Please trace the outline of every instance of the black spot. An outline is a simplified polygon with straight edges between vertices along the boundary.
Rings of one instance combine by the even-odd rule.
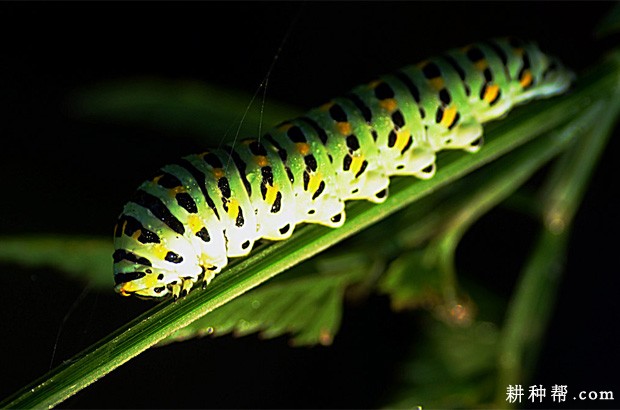
[[[291,167],[286,166],[285,169],[290,182],[292,183],[290,184],[294,183],[294,176],[290,168]]]
[[[420,93],[418,88],[413,82],[410,77],[403,72],[399,71],[393,74],[405,85],[412,96],[415,102],[419,104],[420,102]]]
[[[344,96],[347,98],[356,106],[364,118],[364,119],[369,125],[372,121],[372,112],[369,107],[365,104],[361,98],[355,94],[351,93]]]
[[[124,249],[117,249],[113,254],[113,260],[115,264],[123,260],[126,260],[134,263],[143,265],[148,266],[152,266],[151,262],[147,258],[138,256],[133,253],[128,251]]]
[[[213,168],[222,168],[223,166],[222,162],[220,160],[216,154],[212,153],[207,153],[203,158],[205,162]]]
[[[317,168],[317,164],[316,159],[313,154],[309,154],[305,156],[304,157],[304,161],[306,165],[306,169],[312,172],[316,172]]]
[[[176,177],[168,173],[164,173],[158,180],[157,184],[165,188],[170,189],[174,188],[178,186],[182,186],[182,182]]]
[[[444,110],[444,108],[442,107],[438,107],[436,114],[435,122],[439,124],[443,118]]]
[[[292,126],[287,132],[287,135],[290,140],[295,143],[303,143],[307,142],[306,138],[303,132],[300,127],[296,126]]]
[[[339,223],[342,218],[342,214],[338,214],[336,215],[335,215],[330,218],[333,223]]]
[[[165,289],[165,287],[164,286],[160,287],[157,287],[152,290],[156,293],[160,293],[164,291]]]
[[[328,135],[324,129],[315,121],[312,119],[308,117],[299,117],[300,120],[305,122],[311,126],[317,134],[322,144],[324,145],[326,144],[328,139]]]
[[[282,194],[278,191],[276,195],[276,197],[272,206],[270,210],[271,213],[276,213],[280,211],[281,207]]]
[[[492,73],[489,67],[486,67],[483,72],[484,77],[486,82],[491,82],[493,79]]]
[[[314,200],[324,191],[325,187],[325,182],[323,181],[321,181],[319,185],[319,186],[315,192],[312,197],[312,200]]]
[[[346,144],[350,151],[350,152],[358,150],[360,146],[359,142],[356,136],[352,134],[353,135],[349,135],[346,139]]]
[[[283,227],[279,229],[280,234],[284,235],[285,234],[289,231],[290,227],[290,224],[288,224]]]
[[[159,274],[157,278],[159,281],[163,280],[165,276],[163,275],[165,274]]]
[[[270,134],[268,134],[263,137],[272,144],[277,150],[279,156],[282,160],[284,162],[288,161],[287,160],[287,153],[285,149],[281,146],[278,143]]]
[[[452,124],[449,125],[448,129],[451,130],[457,125],[460,119],[460,113],[458,112],[457,111],[453,120]]]
[[[422,172],[428,174],[432,173],[435,167],[435,164],[430,164],[432,165],[429,165],[423,169],[422,168]]]
[[[167,261],[177,264],[182,262],[183,260],[183,258],[179,255],[174,252],[170,251],[166,254],[165,259]]]
[[[250,241],[244,241],[246,242],[242,243],[241,247],[243,248],[241,249],[247,249],[250,245]]]
[[[186,210],[189,213],[196,213],[198,212],[196,203],[191,196],[187,193],[177,193],[175,197],[179,206]]]
[[[142,190],[139,190],[132,196],[131,201],[147,209],[157,218],[163,222],[174,231],[179,234],[184,234],[185,230],[183,225],[170,211],[160,199]]]
[[[402,165],[399,165],[395,168],[398,170],[404,169],[405,166],[401,164]]]
[[[471,89],[469,85],[468,84],[464,84],[464,87],[466,95],[467,96],[469,97],[471,94]]]
[[[356,188],[352,190],[351,193],[351,194],[355,194],[359,192],[359,190],[360,189]]]
[[[344,171],[348,171],[350,169],[352,162],[352,158],[351,156],[347,154],[344,158],[343,161],[343,169]]]
[[[374,89],[375,97],[381,100],[392,98],[395,96],[394,92],[390,86],[386,83],[382,82]]]
[[[315,214],[315,210],[312,209],[307,212],[307,213],[311,215],[314,214]]]
[[[231,197],[231,192],[229,184],[227,177],[220,177],[218,181],[218,187],[223,197],[227,199]]]
[[[250,183],[247,178],[246,172],[247,166],[245,162],[233,148],[229,146],[224,147],[228,150],[238,170],[245,188],[249,196],[251,196],[252,188]]]
[[[464,70],[456,60],[450,55],[445,54],[443,57],[452,67],[457,73],[461,81],[465,81],[466,75],[465,71]]]
[[[483,141],[483,137],[480,137],[470,143],[470,147],[471,146],[473,147],[482,145]]]
[[[391,116],[392,121],[396,127],[400,128],[399,129],[403,128],[405,124],[405,120],[403,115],[401,111],[400,110],[396,110]]]
[[[376,130],[374,128],[371,132],[372,137],[375,142],[376,142],[378,138],[378,134]]]
[[[264,147],[258,140],[255,140],[248,145],[248,146],[252,154],[256,156],[267,156],[267,152]]]
[[[422,120],[423,119],[424,119],[426,115],[425,110],[421,107],[419,107],[419,112]]]
[[[387,194],[387,189],[383,189],[375,194],[375,197],[380,198],[384,198]]]
[[[138,220],[133,217],[125,215],[122,215],[119,219],[117,223],[119,229],[116,230],[115,237],[121,237],[123,233],[120,228],[124,225],[125,229],[124,233],[128,236],[132,236],[136,231],[140,230],[140,234],[138,238],[139,242],[144,244],[149,243],[161,243],[159,236],[155,233],[146,229],[142,225]]]
[[[183,168],[189,172],[195,180],[200,189],[209,208],[214,212],[215,216],[219,219],[219,215],[215,204],[209,195],[207,191],[205,178],[205,174],[201,171],[196,168],[191,162],[184,158],[182,158],[174,164]]]
[[[395,146],[397,139],[397,135],[395,131],[393,130],[391,130],[388,136],[388,147],[392,148],[393,147]]]
[[[269,166],[265,166],[261,168],[261,172],[262,180],[271,186],[273,186],[274,182],[273,173],[272,168]]]
[[[238,207],[238,212],[235,225],[238,227],[242,227],[244,225],[244,221],[243,212],[241,207]]]
[[[119,272],[114,275],[114,280],[116,285],[129,282],[143,277],[147,275],[143,272]]]
[[[348,120],[346,113],[340,105],[336,104],[333,104],[329,109],[329,113],[332,119],[338,122],[347,122]]]
[[[451,97],[447,89],[446,88],[442,88],[439,92],[439,97],[442,103],[447,106],[448,105],[449,105],[451,101]]]
[[[304,190],[306,190],[307,191],[310,179],[310,175],[309,175],[308,171],[304,171],[303,176]]]
[[[425,67],[422,67],[422,71],[424,75],[427,79],[431,79],[442,76],[438,66],[433,62],[428,62],[428,63],[423,66]]]
[[[364,172],[368,165],[368,161],[364,160],[358,172],[356,173],[355,178],[359,178],[360,175]]]
[[[202,227],[196,234],[196,236],[200,238],[201,240],[205,242],[209,242],[211,239],[207,229],[204,227]]]
[[[412,146],[413,140],[412,136],[410,135],[408,140],[406,144],[401,151],[401,155],[402,155]]]
[[[467,50],[466,55],[469,60],[475,63],[476,62],[482,59],[484,59],[484,55],[481,50],[477,47],[472,47]]]
[[[486,41],[485,44],[491,48],[497,55],[500,59],[503,65],[506,66],[508,63],[508,58],[504,50],[494,41]]]

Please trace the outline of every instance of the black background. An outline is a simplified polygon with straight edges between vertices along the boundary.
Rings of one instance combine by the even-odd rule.
[[[614,4],[608,3],[234,3],[4,3],[0,5],[0,176],[1,180],[0,233],[109,235],[123,203],[142,180],[164,163],[203,148],[190,139],[154,130],[81,121],[71,116],[66,104],[71,91],[107,80],[144,77],[199,80],[252,94],[265,74],[289,26],[299,14],[270,79],[269,97],[304,109],[317,105],[357,84],[449,48],[485,38],[509,34],[536,41],[578,72],[595,63],[613,41],[593,39],[592,29]],[[150,350],[63,403],[60,407],[379,407],[397,372],[396,365],[417,338],[418,315],[390,313],[387,299],[374,297],[364,305],[346,308],[342,331],[331,347],[289,349],[285,338],[260,342],[255,336],[197,340]],[[570,390],[614,390],[618,397],[618,362],[617,241],[617,138],[612,138],[586,195],[573,232],[566,272],[534,384],[567,384]],[[47,372],[61,321],[84,287],[60,278],[48,269],[24,269],[11,265],[3,265],[1,398]],[[507,297],[533,237],[532,230],[510,211],[493,211],[469,231],[457,253],[459,270],[483,281]],[[66,323],[57,348],[55,366],[150,307],[149,303],[122,299],[111,293],[88,295]],[[591,407],[602,407],[605,403],[586,403]]]

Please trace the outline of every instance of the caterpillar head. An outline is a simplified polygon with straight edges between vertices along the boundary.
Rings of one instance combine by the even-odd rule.
[[[171,294],[176,298],[185,295],[195,283],[204,278],[206,270],[201,266],[195,258],[184,258],[171,251],[167,253],[167,257],[162,260],[149,259],[143,256],[138,256],[136,251],[131,251],[121,248],[114,251],[114,269],[115,291],[124,296],[134,295],[141,298],[159,298]],[[171,263],[175,266],[166,266]],[[196,260],[193,264],[192,259]]]

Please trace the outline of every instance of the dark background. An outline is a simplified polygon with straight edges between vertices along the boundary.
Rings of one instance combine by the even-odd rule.
[[[152,129],[82,121],[70,115],[67,98],[75,90],[107,80],[143,77],[199,80],[251,94],[265,74],[289,26],[299,14],[269,81],[268,97],[306,110],[366,80],[452,47],[495,36],[511,35],[534,40],[578,72],[595,63],[614,42],[592,38],[592,29],[614,3],[263,3],[4,3],[0,4],[0,171],[1,183],[0,235],[54,233],[108,236],[124,202],[139,183],[161,165],[205,147],[188,138]],[[419,330],[419,314],[392,314],[387,299],[374,296],[364,305],[346,308],[342,329],[331,347],[288,349],[286,338],[260,342],[257,337],[200,339],[148,351],[60,405],[67,408],[120,407],[377,407],[396,376],[396,365],[415,343]],[[613,390],[619,397],[618,370],[617,231],[618,138],[611,139],[575,222],[566,273],[533,384],[567,384],[570,390]],[[83,284],[67,281],[48,269],[22,269],[13,265],[2,265],[2,356],[0,397],[4,397],[47,372],[60,322],[83,289]],[[494,210],[469,231],[457,253],[459,271],[487,284],[507,298],[536,230],[507,210]],[[149,303],[119,298],[111,292],[88,294],[65,325],[56,351],[55,366],[150,307]],[[586,403],[591,407],[603,407],[605,403]]]

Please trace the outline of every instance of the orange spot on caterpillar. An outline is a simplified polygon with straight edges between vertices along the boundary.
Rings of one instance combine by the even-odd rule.
[[[269,165],[269,161],[267,157],[265,156],[256,156],[255,159],[256,164],[260,167],[263,167]]]
[[[334,104],[335,103],[331,101],[324,104],[319,107],[319,110],[324,111],[328,111]]]
[[[300,154],[304,156],[308,154],[310,151],[310,145],[307,143],[295,143],[297,150]]]
[[[476,61],[474,65],[476,69],[480,71],[484,71],[488,66],[488,61],[487,63],[486,59],[482,59],[480,60]]]
[[[369,89],[373,89],[375,88],[383,82],[380,80],[374,80],[367,84]]]
[[[439,90],[444,88],[444,81],[442,77],[434,77],[436,78],[429,79],[430,84],[436,89]]]
[[[348,122],[338,122],[337,125],[337,127],[339,131],[339,133],[345,136],[347,136],[351,134],[352,132],[352,128],[350,123]]]
[[[223,169],[221,168],[217,168],[213,169],[213,175],[214,175],[216,179],[218,179],[224,176],[225,174]]]
[[[393,112],[397,107],[397,103],[395,99],[389,98],[387,99],[381,100],[379,104],[382,107],[389,112]]]
[[[531,74],[530,70],[525,70],[519,82],[521,86],[521,87],[525,88],[532,84],[533,80],[532,74]]]

